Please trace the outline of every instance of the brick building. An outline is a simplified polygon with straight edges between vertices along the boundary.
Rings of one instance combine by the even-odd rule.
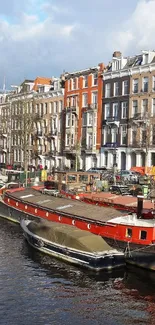
[[[102,100],[102,74],[104,67],[103,63],[102,63],[95,67],[70,73],[65,73],[64,78],[65,84],[64,107],[66,115],[65,135],[64,144],[64,154],[66,166],[78,169],[88,169],[94,166],[100,166],[101,131]]]

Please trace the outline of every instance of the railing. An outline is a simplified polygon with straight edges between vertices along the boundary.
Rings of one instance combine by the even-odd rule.
[[[119,143],[117,142],[107,142],[102,146],[111,148],[115,148],[119,147]]]

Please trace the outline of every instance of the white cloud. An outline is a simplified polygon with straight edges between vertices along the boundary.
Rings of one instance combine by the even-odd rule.
[[[113,50],[117,49],[121,51],[126,54],[131,54],[129,53],[135,54],[143,49],[151,49],[149,50],[155,49],[155,43],[154,39],[155,31],[155,15],[154,17],[155,9],[155,0],[140,0],[130,18],[124,23],[119,26],[119,30],[111,33],[110,41],[111,43],[107,42],[109,47],[113,46]]]

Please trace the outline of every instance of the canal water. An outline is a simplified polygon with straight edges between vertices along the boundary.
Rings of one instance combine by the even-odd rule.
[[[82,270],[38,253],[30,248],[24,239],[21,231],[19,225],[13,224],[4,220],[0,220],[0,325],[7,325],[68,325],[72,324],[79,325],[96,325],[100,324],[107,325],[155,325],[155,274],[137,269],[125,269],[110,273],[102,273],[99,275],[95,275],[91,272]]]

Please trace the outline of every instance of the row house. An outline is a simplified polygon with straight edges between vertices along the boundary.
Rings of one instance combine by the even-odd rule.
[[[24,161],[24,140],[28,142],[26,147],[29,164],[36,165],[40,163],[44,166],[47,165],[48,168],[56,167],[57,168],[61,168],[63,163],[62,150],[63,124],[64,117],[63,114],[64,89],[62,89],[60,79],[56,78],[51,79],[49,78],[42,78],[38,77],[34,80],[26,80],[14,91],[7,94],[0,104],[1,123],[0,128],[0,142],[1,146],[0,155],[1,162],[12,163],[23,165]],[[34,126],[26,125],[32,118],[33,123],[28,123]],[[23,127],[24,123],[26,128]]]
[[[70,73],[65,73],[63,76],[65,90],[64,103],[64,108],[66,116],[64,147],[64,157],[66,166],[70,168],[81,169],[87,170],[91,167],[100,166],[101,133],[102,100],[102,74],[104,67],[103,63],[102,63],[95,67]]]
[[[131,57],[123,57],[120,52],[114,52],[112,60],[103,74],[103,78],[104,82],[103,87],[103,93],[105,93],[103,100],[102,129],[102,137],[101,164],[111,168],[115,163],[119,169],[129,169],[133,166],[144,166],[147,159],[147,165],[150,166],[155,164],[155,88],[155,51],[142,51],[142,54]]]

